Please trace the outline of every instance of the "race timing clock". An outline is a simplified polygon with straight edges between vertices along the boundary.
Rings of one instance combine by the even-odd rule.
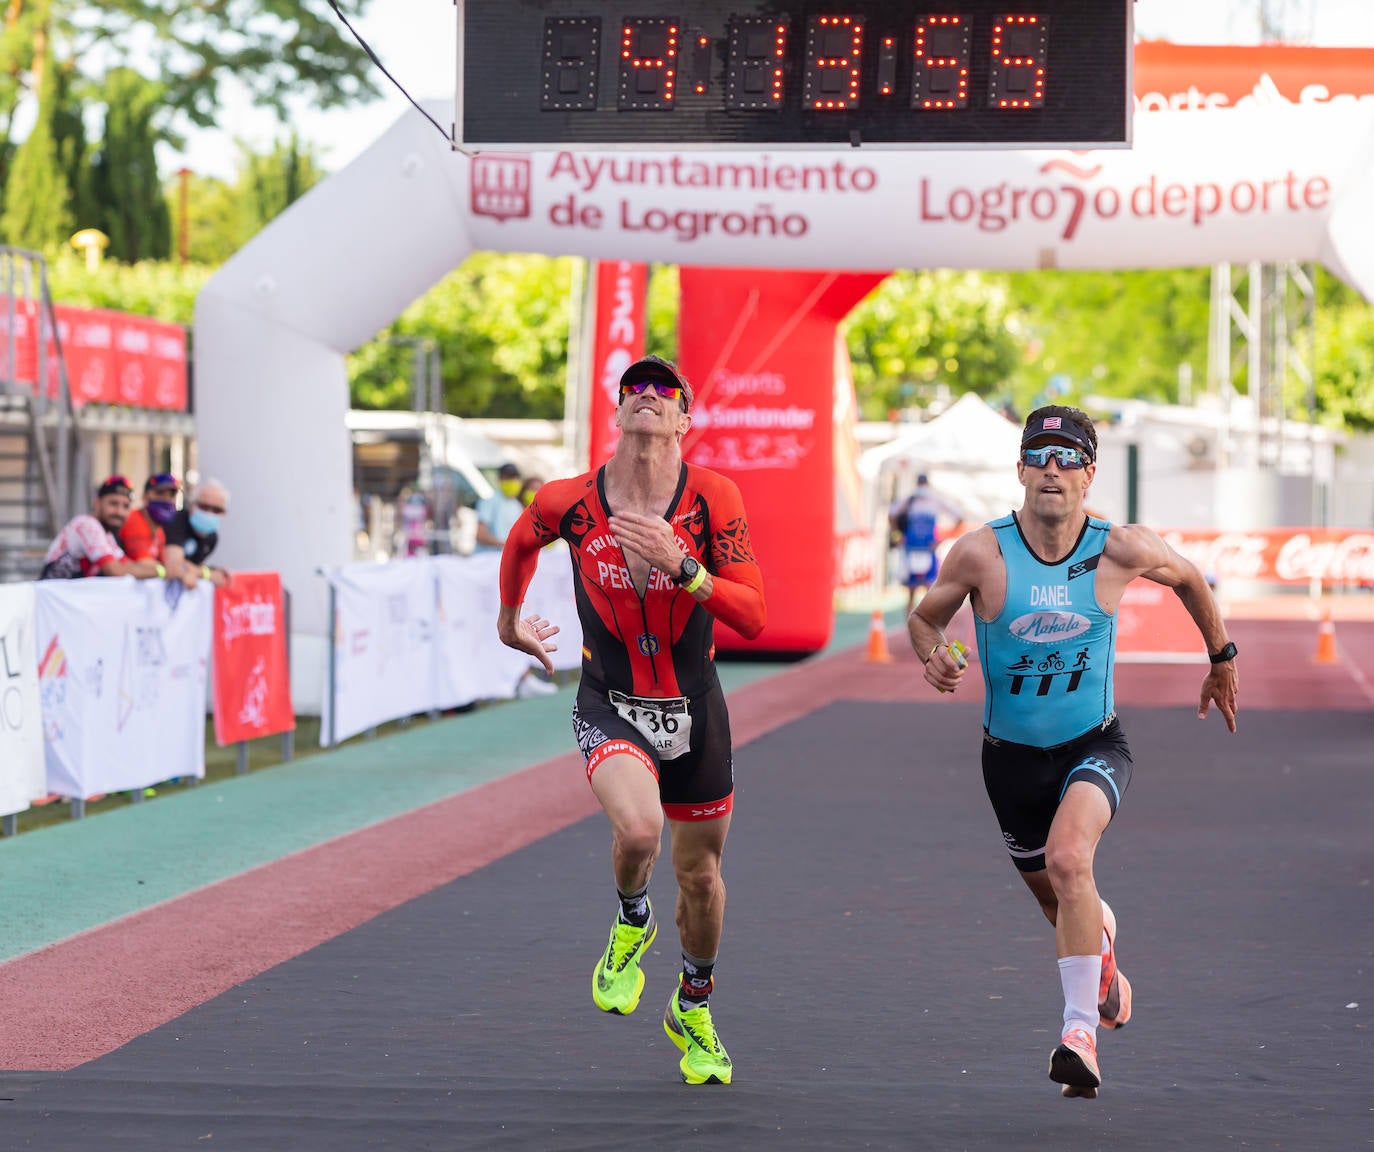
[[[899,1],[777,3],[770,0],[458,0],[458,84],[454,144],[464,151],[650,147],[663,148],[1077,148],[1130,147],[1133,0],[1029,0],[1025,4],[973,0],[923,6]]]

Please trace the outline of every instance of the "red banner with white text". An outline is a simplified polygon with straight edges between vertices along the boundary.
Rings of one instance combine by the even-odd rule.
[[[73,403],[79,407],[90,402],[151,409],[186,410],[188,403],[187,338],[184,326],[109,309],[83,308],[58,305],[54,310]],[[14,380],[32,385],[38,380],[40,339],[44,348],[48,396],[56,396],[59,382],[56,341],[33,300],[15,300],[13,314]],[[0,306],[0,339],[10,327],[9,308]],[[0,365],[0,369],[8,377],[10,365]]]
[[[216,741],[221,746],[295,729],[290,683],[283,588],[278,572],[235,572],[230,584],[216,589],[213,634],[214,691],[213,698]]]
[[[618,440],[619,430],[615,423],[619,378],[629,365],[644,355],[647,273],[646,264],[624,261],[601,261],[596,264],[595,325],[590,385],[589,440],[590,468],[598,467],[610,457]]]

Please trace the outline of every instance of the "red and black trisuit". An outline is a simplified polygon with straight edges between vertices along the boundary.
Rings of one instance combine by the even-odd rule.
[[[506,606],[520,606],[536,567],[540,549],[558,538],[569,543],[583,641],[581,682],[573,711],[574,733],[586,760],[588,779],[605,757],[623,752],[639,757],[656,776],[666,816],[681,820],[713,819],[730,812],[733,793],[732,754],[727,710],[714,663],[714,619],[719,619],[745,636],[757,635],[766,619],[761,572],[754,557],[742,499],[733,481],[707,469],[684,463],[666,515],[684,555],[697,559],[713,576],[712,594],[701,603],[674,582],[679,573],[650,568],[644,589],[635,588],[624,554],[610,529],[604,469],[544,484],[507,538],[501,568],[501,599]]]

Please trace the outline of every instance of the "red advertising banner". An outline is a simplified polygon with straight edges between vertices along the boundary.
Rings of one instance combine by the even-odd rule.
[[[1374,93],[1374,48],[1329,48],[1281,45],[1239,46],[1186,45],[1152,41],[1137,43],[1134,55],[1134,91],[1141,111],[1184,110],[1232,106],[1250,97],[1261,102],[1319,103]]]
[[[1374,585],[1374,531],[1292,527],[1233,531],[1219,531],[1204,529],[1167,529],[1160,532],[1163,539],[1223,587],[1228,580],[1307,585],[1312,583]]]
[[[747,641],[719,623],[715,634],[722,650],[815,651],[828,642],[833,624],[836,514],[834,418],[838,323],[886,274],[684,267],[680,271],[680,364],[696,391],[692,426],[681,444],[686,460],[724,473],[738,484],[745,502],[755,552],[764,573],[769,622],[757,640]]]
[[[99,403],[184,411],[188,404],[186,329],[182,326],[115,310],[79,308],[59,305],[54,308],[73,404]],[[14,300],[13,329],[14,366],[12,379],[32,384],[37,381],[41,318],[34,301]],[[50,331],[44,330],[41,337],[46,340],[47,395],[56,396],[59,380],[55,342]],[[0,307],[0,340],[11,326],[8,307]],[[9,377],[9,364],[2,364],[0,372]]]
[[[295,729],[295,720],[291,696],[283,590],[278,572],[235,572],[229,585],[216,589],[213,635],[213,713],[217,745],[221,746]]]
[[[596,265],[593,354],[591,376],[589,459],[591,468],[597,468],[610,457],[618,440],[619,431],[615,424],[614,414],[618,403],[618,382],[625,369],[645,353],[645,305],[647,286],[647,265],[625,261],[600,261]]]

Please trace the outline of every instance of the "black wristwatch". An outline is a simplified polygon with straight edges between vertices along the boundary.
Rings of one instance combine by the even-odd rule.
[[[699,561],[689,556],[683,559],[681,570],[675,581],[679,586],[685,586],[695,578],[700,569]]]
[[[1220,664],[1235,659],[1238,650],[1234,642],[1229,642],[1218,652],[1214,654],[1209,654],[1209,659],[1212,664]]]

